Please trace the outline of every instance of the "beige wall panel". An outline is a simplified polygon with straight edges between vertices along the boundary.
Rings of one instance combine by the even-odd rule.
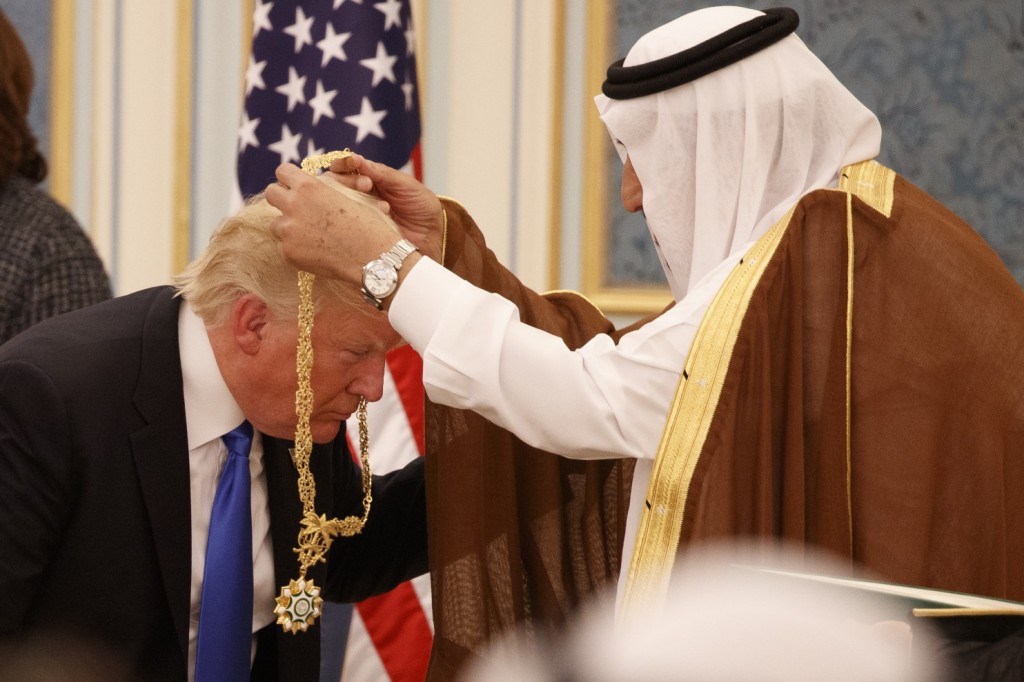
[[[555,63],[560,37],[558,22],[560,0],[520,0],[521,24],[518,53],[520,58],[517,88],[519,119],[515,139],[516,148],[515,218],[514,232],[516,274],[534,289],[545,290],[553,288],[550,276],[550,251],[551,207],[555,192],[554,164],[559,157],[553,153],[557,146],[554,126],[559,112],[554,85]]]
[[[88,180],[89,212],[87,222],[98,252],[111,275],[116,275],[114,268],[115,241],[114,218],[114,176],[115,125],[116,31],[116,0],[96,0],[93,7],[92,26],[94,51],[92,55],[93,67],[93,86],[90,103],[91,107],[92,133],[88,142],[76,141],[78,148],[87,146],[90,159]]]
[[[195,5],[195,47],[193,77],[192,128],[191,225],[190,256],[197,257],[207,245],[211,234],[224,218],[241,204],[236,178],[237,134],[243,104],[245,68],[247,64],[251,39],[252,0],[199,0]]]
[[[489,245],[504,262],[509,255],[512,168],[511,153],[513,112],[515,0],[451,0],[447,10],[449,41],[448,67],[447,130],[448,148],[444,151],[448,193],[462,201],[485,230]]]
[[[120,90],[118,97],[119,134],[117,190],[118,260],[117,266],[119,294],[167,282],[173,273],[174,225],[173,200],[176,139],[175,129],[178,28],[176,2],[153,3],[129,1],[121,4]]]

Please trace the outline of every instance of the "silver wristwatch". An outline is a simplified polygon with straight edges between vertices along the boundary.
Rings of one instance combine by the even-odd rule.
[[[383,310],[383,300],[392,294],[396,290],[398,282],[398,271],[407,257],[413,252],[419,250],[408,240],[402,239],[389,250],[381,254],[379,258],[369,262],[364,267],[362,273],[362,293],[369,302],[376,306],[378,310]]]

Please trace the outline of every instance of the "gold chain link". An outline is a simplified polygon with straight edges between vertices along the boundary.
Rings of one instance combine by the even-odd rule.
[[[297,420],[295,439],[294,460],[299,473],[298,482],[299,497],[303,505],[303,514],[296,552],[299,556],[300,578],[304,578],[309,567],[325,560],[325,556],[334,538],[340,535],[348,537],[360,533],[368,518],[372,501],[366,399],[361,399],[358,408],[360,458],[362,469],[363,515],[327,519],[325,515],[317,515],[314,506],[316,490],[315,481],[309,465],[312,442],[310,429],[313,401],[311,374],[313,364],[312,333],[314,313],[312,294],[314,275],[307,272],[299,272],[298,279],[300,298],[298,320],[296,414]],[[302,170],[314,175],[318,169],[328,167],[332,161],[352,154],[349,150],[306,158],[302,163]]]

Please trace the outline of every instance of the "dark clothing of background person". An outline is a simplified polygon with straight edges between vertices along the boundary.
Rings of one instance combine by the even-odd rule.
[[[14,176],[0,188],[0,343],[41,320],[111,298],[111,287],[101,261],[90,241],[72,215],[46,194],[21,176]]]

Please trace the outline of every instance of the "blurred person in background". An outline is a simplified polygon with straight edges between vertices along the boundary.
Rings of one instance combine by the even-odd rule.
[[[34,84],[33,68],[27,51],[16,30],[4,13],[0,10],[0,344],[40,320],[108,299],[113,293],[102,263],[88,237],[71,214],[37,186],[47,177],[47,165],[28,123],[30,97]]]

